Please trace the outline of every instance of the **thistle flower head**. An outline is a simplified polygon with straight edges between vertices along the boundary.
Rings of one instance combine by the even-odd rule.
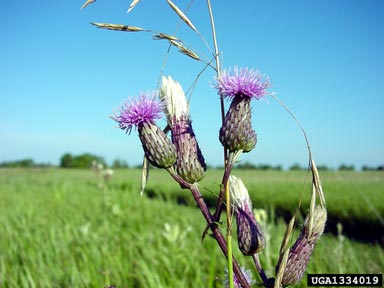
[[[176,161],[177,156],[176,151],[176,147],[171,142],[165,134],[156,124],[152,123],[142,123],[138,129],[139,133],[139,137],[142,143],[143,149],[146,157],[153,166],[160,168],[168,168],[172,166]]]
[[[233,175],[229,175],[229,188],[235,211],[239,209],[244,209],[246,205],[252,209],[252,205],[247,188],[241,179]]]
[[[326,224],[327,214],[326,208],[320,205],[314,209],[313,213],[308,215],[302,228],[299,236],[289,252],[288,259],[285,265],[281,283],[285,286],[289,285],[293,285],[297,283],[302,279],[315,246],[323,232]],[[279,260],[277,268],[281,265]]]
[[[168,77],[162,76],[162,82],[160,92],[160,97],[166,105],[164,110],[169,122],[174,118],[179,119],[183,116],[189,116],[189,106],[187,102],[186,97],[182,88],[180,84],[169,76]]]
[[[153,123],[155,119],[161,118],[160,114],[164,106],[162,102],[158,100],[156,92],[149,93],[141,93],[139,99],[130,99],[130,103],[124,102],[120,110],[120,114],[110,117],[118,123],[120,129],[124,130],[128,133],[130,133],[133,127],[137,127],[142,124],[147,123]]]
[[[232,101],[231,105],[229,109],[226,114],[224,121],[220,129],[219,134],[219,139],[223,146],[233,152],[241,150],[245,153],[253,150],[256,145],[257,141],[257,137],[256,132],[252,129],[251,116],[250,102],[250,98],[245,98],[241,96],[236,96]]]
[[[241,270],[247,282],[250,286],[256,283],[255,281],[252,277],[251,271],[246,269],[245,267],[240,267]],[[234,287],[236,288],[240,288],[242,287],[240,282],[235,273],[234,275]],[[226,269],[225,277],[226,277],[225,283],[225,287],[227,288],[230,287],[229,284],[228,270]]]
[[[265,245],[265,238],[262,232],[260,224],[256,220],[252,210],[252,204],[247,190],[244,184],[241,179],[231,175],[229,179],[229,184],[231,196],[236,214],[236,215],[238,246],[240,250],[243,254],[247,256],[255,254],[260,252],[264,249]]]
[[[169,76],[165,78],[163,75],[160,93],[160,97],[165,104],[165,111],[172,135],[172,142],[176,148],[177,154],[177,160],[175,166],[178,175],[186,181],[191,184],[199,181],[203,178],[207,167],[192,128],[192,124],[189,113],[189,107],[183,90],[180,84]]]
[[[257,99],[258,100],[264,96],[270,94],[266,90],[271,84],[269,78],[259,72],[261,71],[245,68],[241,68],[239,69],[235,66],[232,73],[230,69],[228,70],[224,70],[220,78],[216,80],[216,85],[214,85],[218,92],[220,96],[225,97],[233,98],[236,96],[238,96]]]
[[[223,146],[231,151],[237,151],[250,152],[255,146],[257,142],[256,132],[252,129],[251,116],[251,108],[250,103],[252,99],[259,99],[266,95],[271,94],[265,90],[270,86],[270,80],[258,71],[250,70],[247,68],[240,68],[234,67],[233,72],[224,70],[221,78],[216,79],[216,87],[221,97],[227,97],[232,100],[231,105],[227,112],[219,133],[219,139]]]
[[[154,121],[154,119],[159,118],[164,105],[157,97],[157,93],[153,92],[154,93],[142,93],[138,99],[131,99],[130,103],[126,102],[123,105],[120,110],[120,114],[112,117],[119,125],[120,128],[128,133],[130,133],[133,127],[138,128],[139,136],[146,157],[153,166],[160,168],[170,168],[176,161],[176,148],[167,137],[162,130],[158,127]]]
[[[324,231],[327,218],[327,213],[326,208],[320,205],[316,206],[312,214],[307,216],[304,224],[303,231],[308,239],[317,241],[323,233]],[[310,229],[310,225],[312,226]]]

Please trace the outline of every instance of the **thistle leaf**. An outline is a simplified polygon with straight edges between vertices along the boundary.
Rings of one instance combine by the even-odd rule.
[[[141,0],[139,0],[133,0],[130,5],[127,11],[128,14],[140,1]]]
[[[195,27],[185,14],[172,2],[169,0],[167,0],[167,1],[170,6],[187,25],[193,30],[197,33],[198,33],[197,29]]]
[[[85,2],[84,3],[80,8],[80,10],[84,9],[85,8],[90,4],[94,2],[96,2],[96,0],[88,0]]]
[[[117,24],[103,23],[99,23],[91,22],[91,24],[99,28],[104,29],[119,31],[130,32],[149,31],[147,30],[139,27]]]

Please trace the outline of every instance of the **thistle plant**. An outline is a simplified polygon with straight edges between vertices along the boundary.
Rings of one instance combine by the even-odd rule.
[[[248,70],[248,68],[239,68],[235,67],[233,73],[233,74],[229,71],[224,70],[220,78],[218,78],[215,86],[217,89],[220,96],[231,100],[231,104],[225,116],[223,124],[220,130],[219,138],[222,145],[231,152],[242,150],[244,152],[249,152],[255,148],[257,140],[255,131],[252,129],[251,116],[251,110],[250,103],[252,99],[258,100],[269,94],[266,89],[271,85],[269,79],[262,79],[266,76],[262,75],[260,71]]]
[[[103,23],[91,23],[99,28],[118,31],[151,33],[154,40],[166,40],[173,47],[188,57],[203,64],[202,72],[198,75],[191,75],[194,85],[201,74],[211,68],[215,73],[213,86],[218,92],[222,124],[218,132],[218,139],[223,147],[223,156],[224,170],[218,190],[217,202],[212,213],[200,191],[201,186],[197,183],[204,177],[207,166],[192,126],[192,122],[188,102],[182,86],[170,76],[161,75],[155,92],[142,93],[136,98],[129,98],[111,118],[117,123],[119,128],[129,134],[136,129],[143,148],[144,165],[142,185],[144,190],[148,175],[148,162],[155,167],[166,170],[169,174],[182,188],[190,191],[207,224],[207,228],[203,233],[203,239],[209,229],[227,260],[227,264],[224,283],[226,287],[250,287],[255,284],[266,287],[281,287],[295,284],[301,280],[314,249],[324,230],[327,215],[324,195],[318,173],[305,132],[290,110],[269,90],[271,83],[268,77],[257,70],[237,67],[222,70],[211,3],[207,0],[207,6],[210,17],[212,35],[213,49],[209,49],[211,56],[203,57],[179,37],[171,34],[130,25]],[[276,275],[267,276],[259,260],[266,245],[265,236],[253,213],[253,204],[245,184],[241,179],[232,175],[232,170],[239,156],[256,148],[257,136],[252,127],[252,117],[251,100],[259,100],[268,96],[274,99],[284,107],[297,123],[303,132],[309,153],[309,167],[312,174],[312,188],[309,212],[297,240],[292,245],[292,238],[297,211],[289,223],[281,245],[278,262],[276,266]],[[254,280],[251,271],[239,265],[239,260],[234,258],[232,247],[232,215],[236,217],[238,248],[242,254],[253,258],[256,270],[260,277],[261,283]],[[170,7],[189,28],[209,47],[207,42],[184,12],[170,0],[166,0]],[[133,0],[128,8],[129,13],[136,7],[140,0]],[[155,120],[166,118],[166,127],[159,127]],[[225,207],[226,225],[222,225],[220,216]],[[80,8],[84,8],[96,1],[88,0]],[[228,109],[224,108],[226,99],[230,103]]]
[[[130,133],[133,127],[137,128],[146,158],[153,166],[160,168],[170,168],[176,161],[176,148],[170,141],[162,130],[156,125],[155,120],[156,119],[160,118],[160,112],[162,111],[163,105],[156,97],[156,92],[152,96],[142,93],[139,99],[133,100],[129,103],[125,102],[120,109],[120,114],[110,117],[117,122],[120,128],[128,133]]]
[[[259,224],[256,220],[252,208],[252,204],[249,196],[248,191],[241,179],[231,175],[229,179],[230,193],[236,215],[238,244],[239,249],[243,254],[247,256],[251,256],[260,252],[264,249],[265,245],[265,240]]]
[[[192,184],[201,180],[204,176],[207,167],[206,166],[204,158],[198,144],[192,128],[192,123],[190,117],[188,104],[183,90],[180,84],[169,76],[170,77],[162,77],[162,83],[160,95],[161,99],[166,103],[165,110],[167,121],[171,131],[172,137],[172,143],[175,145],[177,153],[177,158],[175,166],[177,173],[186,181]]]

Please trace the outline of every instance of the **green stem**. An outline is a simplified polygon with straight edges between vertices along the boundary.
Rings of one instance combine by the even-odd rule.
[[[232,248],[232,233],[231,229],[232,225],[232,218],[230,200],[230,193],[228,185],[228,181],[225,188],[226,194],[226,200],[227,206],[226,204],[227,226],[227,239],[228,267],[228,279],[229,287],[232,288],[234,287],[233,266],[232,255],[233,255]]]
[[[228,258],[227,256],[228,262],[228,278],[229,288],[233,288],[234,283],[233,274],[232,251],[232,247],[231,224],[231,214],[230,195],[227,183],[225,184],[227,211],[227,248]],[[207,0],[211,24],[213,41],[214,46],[217,78],[220,79],[221,75],[221,70],[219,58],[219,51],[217,43],[215,25],[210,0]],[[220,102],[222,122],[224,122],[225,114],[224,99],[220,96]],[[224,165],[227,166],[228,164],[228,152],[225,146],[223,151],[224,155]],[[221,209],[220,207],[217,208]]]

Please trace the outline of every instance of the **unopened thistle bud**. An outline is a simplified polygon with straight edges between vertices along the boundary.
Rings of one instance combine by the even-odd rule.
[[[224,71],[220,79],[217,79],[216,87],[220,96],[232,99],[231,105],[226,115],[219,134],[219,139],[223,146],[231,151],[236,151],[243,150],[243,152],[250,152],[255,146],[257,141],[255,132],[252,128],[251,121],[251,109],[250,105],[251,99],[259,99],[268,94],[269,94],[266,90],[270,85],[269,79],[263,80],[264,76],[259,71],[249,70],[247,68],[239,69],[235,66],[233,76],[230,72]]]
[[[177,173],[181,177],[187,182],[192,184],[201,180],[204,176],[206,169],[205,161],[200,149],[193,131],[189,113],[189,107],[183,90],[180,84],[169,77],[162,77],[162,84],[160,94],[161,99],[166,103],[165,110],[167,116],[167,120],[171,130],[172,136],[172,140],[177,152],[177,158],[175,166]]]
[[[249,196],[248,191],[241,179],[231,175],[229,178],[229,186],[231,197],[236,215],[237,229],[238,245],[241,252],[245,255],[249,256],[260,252],[264,249],[265,245],[265,239],[260,226],[256,220],[254,215],[252,211],[252,204]]]
[[[300,234],[298,238],[294,244],[290,249],[288,259],[284,271],[281,284],[284,286],[293,285],[299,282],[302,278],[304,274],[308,264],[310,257],[314,250],[315,245],[324,231],[327,215],[326,208],[319,205],[315,208],[310,220],[309,215],[308,215],[302,228]],[[309,225],[312,225],[311,230]]]
[[[144,152],[146,157],[153,166],[160,168],[170,168],[176,161],[176,148],[167,137],[163,131],[155,124],[154,119],[159,118],[163,107],[162,103],[157,100],[157,95],[154,93],[152,97],[148,94],[141,94],[140,98],[136,100],[131,100],[131,103],[124,103],[120,110],[120,114],[112,117],[119,125],[120,128],[128,133],[130,133],[133,127],[137,127]]]

